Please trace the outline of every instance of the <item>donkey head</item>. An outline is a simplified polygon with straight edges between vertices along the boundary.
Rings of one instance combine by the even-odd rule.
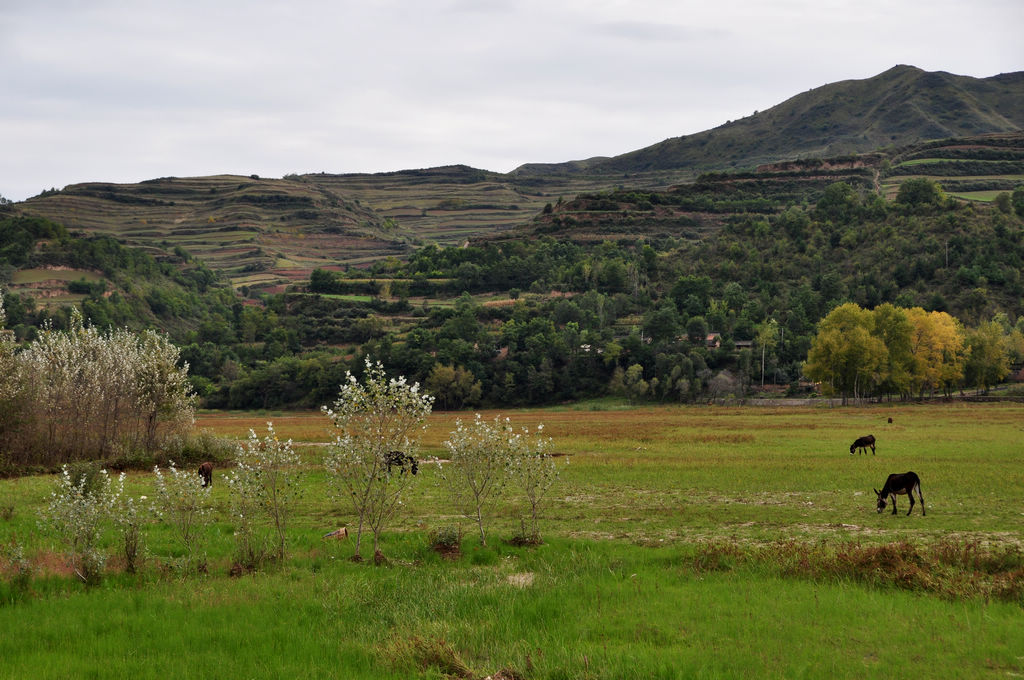
[[[877,512],[880,513],[886,508],[886,503],[885,496],[876,489],[873,489],[877,496]]]

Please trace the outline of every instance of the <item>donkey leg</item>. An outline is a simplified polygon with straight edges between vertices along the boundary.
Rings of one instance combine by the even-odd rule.
[[[918,497],[920,501],[920,503],[922,507],[922,516],[926,515],[925,509],[925,505],[923,499],[923,494],[922,496],[920,485],[917,486]]]
[[[894,494],[890,494],[890,498],[892,502],[893,509],[892,510],[892,515],[896,515],[897,514],[896,495]]]
[[[915,504],[915,502],[913,496],[912,489],[911,492],[908,492],[908,498],[910,507],[909,508],[907,513],[908,517],[910,515]]]

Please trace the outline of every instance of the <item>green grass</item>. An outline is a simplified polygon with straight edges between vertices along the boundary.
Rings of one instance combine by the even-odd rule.
[[[996,190],[991,190],[989,191],[950,192],[950,195],[960,199],[984,202],[992,202],[999,194],[1007,192]]]
[[[51,280],[66,281],[73,281],[84,280],[92,282],[104,279],[102,275],[92,271],[85,270],[53,269],[38,268],[20,270],[13,273],[11,279],[11,284],[28,284]]]
[[[625,408],[605,400],[567,408],[508,412],[515,424],[532,427],[542,421],[559,454],[561,480],[542,520],[543,546],[519,549],[504,542],[518,529],[519,510],[511,497],[501,501],[488,522],[489,547],[480,546],[469,522],[456,518],[436,485],[434,467],[423,464],[403,513],[382,543],[389,567],[349,562],[353,542],[322,541],[322,533],[353,520],[343,504],[329,495],[316,444],[327,440],[322,414],[200,414],[199,425],[236,438],[272,419],[280,437],[292,437],[311,466],[299,515],[293,520],[289,561],[240,578],[228,577],[233,541],[223,469],[215,472],[215,520],[203,536],[209,574],[186,577],[167,565],[180,552],[167,526],[146,527],[150,558],[138,576],[112,570],[100,586],[86,590],[63,573],[52,538],[38,532],[35,517],[54,481],[48,475],[0,481],[0,545],[16,536],[40,569],[27,594],[17,595],[9,566],[0,579],[0,630],[17,632],[0,636],[0,678],[113,677],[483,677],[506,668],[526,678],[876,677],[904,667],[909,658],[920,678],[1006,677],[1024,673],[1021,581],[1024,478],[1019,474],[1020,406],[1011,405],[899,405],[843,409]],[[900,497],[900,515],[876,514],[873,493],[889,472],[918,471],[928,513],[906,516],[907,499]],[[426,546],[429,530],[454,524],[466,531],[459,560],[445,561]],[[455,419],[471,413],[434,413],[423,440],[426,452],[439,454]],[[848,455],[852,438],[871,432],[878,438],[878,455]],[[134,473],[128,483],[131,493],[153,495],[152,474]]]

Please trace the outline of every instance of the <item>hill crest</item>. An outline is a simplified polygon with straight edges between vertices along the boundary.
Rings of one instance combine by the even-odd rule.
[[[764,164],[810,157],[826,157],[867,152],[892,145],[903,146],[926,140],[1016,131],[1024,129],[1024,72],[1008,73],[982,79],[942,72],[928,72],[914,66],[898,65],[872,78],[836,82],[798,94],[764,111],[698,133],[672,138],[619,156],[548,165],[523,165],[514,172],[528,174],[565,172],[624,173],[681,170],[695,171],[749,168]]]

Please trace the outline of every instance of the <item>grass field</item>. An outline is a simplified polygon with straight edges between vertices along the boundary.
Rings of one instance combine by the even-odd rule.
[[[239,578],[228,577],[233,544],[224,471],[218,469],[212,496],[216,519],[203,535],[208,574],[186,576],[170,566],[179,549],[166,525],[147,526],[148,561],[139,575],[119,573],[116,560],[102,585],[86,589],[68,576],[51,537],[39,533],[35,517],[54,481],[48,475],[0,481],[0,545],[16,537],[39,569],[30,587],[18,589],[12,567],[0,558],[0,678],[126,677],[481,677],[564,678],[870,677],[909,674],[930,678],[1015,677],[1024,673],[1024,607],[1022,409],[1011,405],[898,405],[863,408],[788,408],[660,407],[629,409],[606,402],[503,414],[527,428],[543,423],[559,457],[560,480],[542,520],[543,545],[531,548],[506,544],[519,526],[519,503],[507,496],[488,519],[489,546],[481,546],[469,521],[456,517],[436,484],[435,467],[423,464],[404,510],[382,544],[389,566],[350,562],[353,541],[323,541],[322,533],[353,520],[345,505],[331,496],[320,464],[328,419],[317,413],[203,413],[196,426],[238,440],[271,420],[281,438],[293,438],[309,469],[287,561]],[[906,516],[907,500],[900,496],[899,515],[876,514],[874,493],[888,473],[908,470],[920,474],[927,514]],[[427,547],[429,531],[453,525],[465,531],[460,558],[446,561]],[[439,455],[458,414],[431,415],[420,457]],[[848,455],[853,438],[871,432],[878,440],[877,455]],[[128,483],[133,495],[153,495],[153,475],[134,472]]]

